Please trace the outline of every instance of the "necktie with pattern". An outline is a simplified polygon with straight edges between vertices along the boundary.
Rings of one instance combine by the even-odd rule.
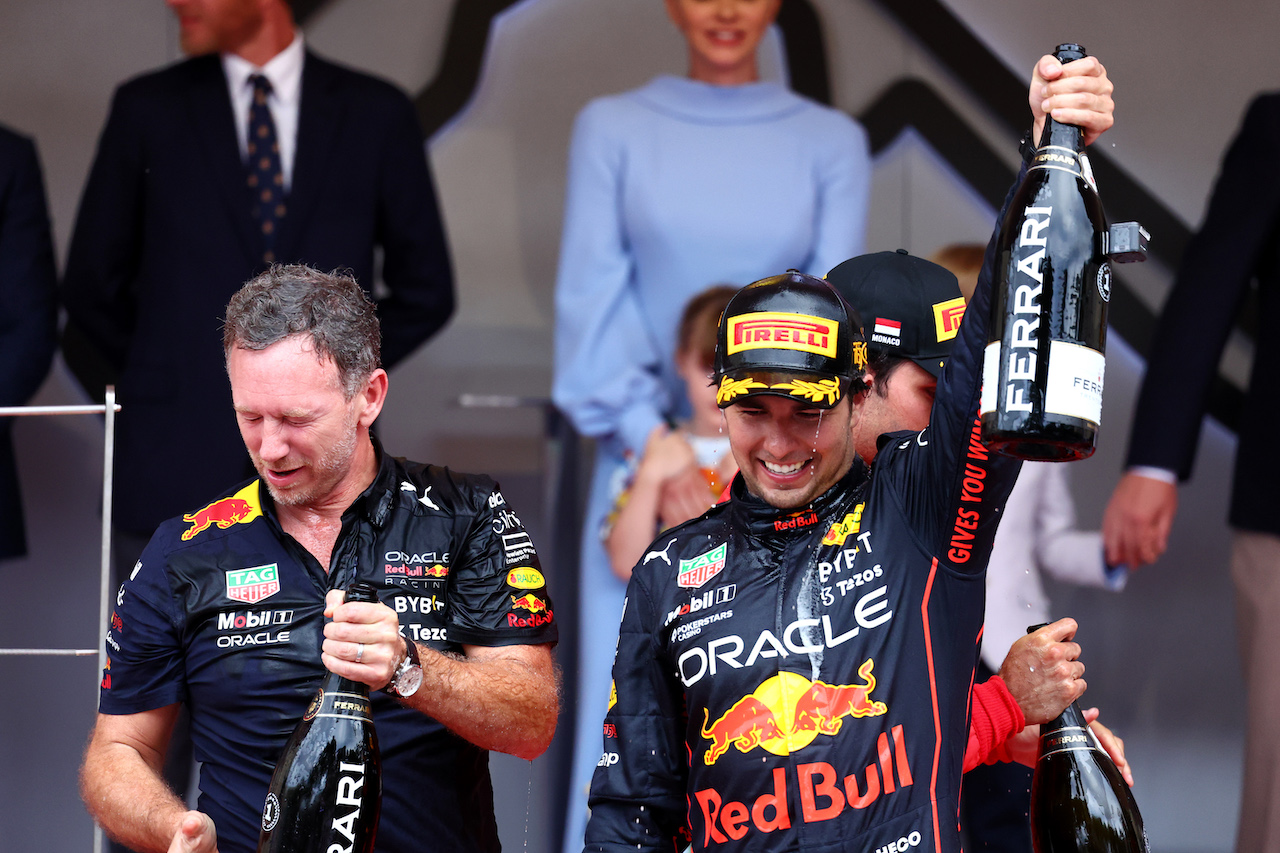
[[[275,125],[266,101],[273,88],[264,75],[254,74],[248,78],[253,90],[248,119],[248,185],[254,196],[253,216],[259,227],[262,238],[264,264],[275,263],[275,236],[280,220],[285,214],[283,175]]]

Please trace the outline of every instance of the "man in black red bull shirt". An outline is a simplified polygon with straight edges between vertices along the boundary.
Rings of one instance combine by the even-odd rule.
[[[715,381],[739,472],[729,502],[663,535],[674,540],[668,565],[642,561],[633,573],[620,632],[603,754],[592,787],[587,850],[664,850],[688,840],[696,849],[746,851],[959,850],[958,795],[968,738],[968,704],[983,619],[983,574],[999,512],[1017,473],[1017,462],[989,455],[975,431],[992,266],[990,259],[941,379],[927,429],[883,441],[884,400],[865,391],[866,345],[842,302],[826,283],[797,273],[763,279],[735,295],[720,322]],[[1038,63],[1029,95],[1038,126],[1049,108],[1057,119],[1083,126],[1090,141],[1111,124],[1111,85],[1096,58],[1062,66],[1047,56]],[[901,279],[930,274],[926,261],[886,252],[853,260],[857,274]],[[878,448],[873,469],[856,452],[869,441]]]
[[[137,851],[249,853],[257,848],[268,784],[287,739],[328,670],[369,686],[381,751],[383,796],[377,851],[498,851],[487,749],[532,759],[546,749],[555,727],[558,693],[550,649],[557,637],[553,608],[533,545],[519,518],[491,479],[390,457],[368,431],[386,399],[388,379],[379,362],[379,327],[372,303],[351,276],[276,266],[241,288],[227,308],[224,343],[235,414],[258,476],[202,508],[161,525],[117,595],[108,635],[98,720],[82,767],[82,791],[90,812],[109,833]],[[157,775],[181,704],[190,710],[195,755],[201,762],[199,810],[189,810]],[[379,603],[345,602],[343,593],[355,579],[378,586]]]

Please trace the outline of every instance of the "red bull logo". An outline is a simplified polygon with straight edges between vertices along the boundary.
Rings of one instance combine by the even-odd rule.
[[[526,593],[518,597],[510,596],[513,609],[522,609],[528,611],[529,616],[522,617],[513,612],[507,613],[507,622],[510,627],[530,628],[542,626],[553,622],[553,614],[546,601],[530,593]]]
[[[884,715],[888,707],[882,702],[869,700],[869,694],[877,682],[872,674],[873,661],[869,658],[857,671],[864,682],[860,685],[831,685],[821,681],[814,682],[796,703],[792,727],[793,731],[815,731],[822,734],[835,735],[839,733],[845,716],[856,718]]]
[[[705,709],[701,736],[712,742],[702,758],[707,766],[713,765],[732,745],[744,754],[758,747],[776,755],[786,755],[808,746],[819,734],[836,735],[841,729],[845,717],[858,718],[883,715],[888,711],[885,703],[871,700],[869,695],[877,682],[872,674],[873,660],[869,659],[857,670],[864,683],[852,685],[834,685],[819,681],[813,682],[798,673],[783,672],[766,680],[752,694],[737,701],[714,723],[710,722],[709,711]]]
[[[799,529],[817,524],[819,519],[813,510],[792,513],[784,517],[775,519],[774,524],[775,531],[781,532],[789,530]]]
[[[512,603],[512,607],[526,610],[532,613],[542,613],[547,611],[547,606],[545,602],[531,593],[526,593],[520,597],[510,596]]]
[[[183,515],[183,520],[191,525],[181,536],[182,541],[187,541],[215,524],[219,529],[226,529],[238,523],[248,523],[262,515],[258,495],[258,482],[255,481],[232,496],[215,501],[197,512]]]
[[[447,566],[440,564],[437,564],[424,568],[424,572],[425,576],[439,578],[447,577],[449,570]]]
[[[715,787],[695,791],[693,796],[702,820],[703,848],[741,840],[751,831],[766,833],[792,829],[793,817],[804,823],[813,823],[836,819],[848,810],[865,810],[881,797],[913,786],[913,777],[908,764],[905,733],[902,725],[895,725],[890,732],[878,733],[870,761],[861,774],[854,768],[842,768],[820,761],[796,764],[792,790],[799,790],[799,804],[789,799],[787,775],[791,768],[775,767],[771,773],[772,789],[749,801],[727,801]],[[911,831],[904,839],[908,847],[920,842],[919,831]],[[881,846],[881,850],[905,850],[902,842],[895,842],[893,847]]]
[[[742,698],[737,702],[708,729],[709,711],[704,708],[704,724],[701,731],[703,737],[713,742],[703,757],[706,765],[713,765],[732,743],[742,752],[746,753],[760,745],[766,740],[773,741],[785,737],[785,733],[780,727],[772,709],[753,695]]]

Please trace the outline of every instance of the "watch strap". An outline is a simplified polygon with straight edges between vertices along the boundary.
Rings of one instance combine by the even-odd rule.
[[[399,697],[403,696],[399,688],[402,678],[413,668],[420,668],[420,657],[415,643],[405,636],[405,653],[398,663],[391,679],[384,689],[388,693]]]

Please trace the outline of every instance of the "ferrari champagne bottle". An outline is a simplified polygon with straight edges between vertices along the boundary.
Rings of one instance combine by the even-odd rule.
[[[1093,452],[1101,416],[1107,307],[1111,289],[1111,271],[1107,256],[1107,232],[1101,204],[1084,147],[1082,129],[1046,118],[1039,144],[999,231],[989,340],[985,353],[980,415],[982,440],[993,449],[1018,458],[1062,461],[1089,457]],[[1086,56],[1083,47],[1063,43],[1054,53],[1063,64]]]
[[[1083,714],[1074,701],[1061,715],[1041,728],[1040,752],[1034,772],[1031,793],[1031,824],[1033,848],[1036,853],[1146,853],[1148,848],[1141,815],[1131,792],[1117,767],[1085,724]]]
[[[329,672],[287,743],[273,775],[263,811],[258,853],[330,853],[335,850],[353,853],[372,853],[380,812],[381,786],[379,749],[371,713],[368,687]],[[346,601],[378,601],[373,585],[356,581],[347,592]]]

